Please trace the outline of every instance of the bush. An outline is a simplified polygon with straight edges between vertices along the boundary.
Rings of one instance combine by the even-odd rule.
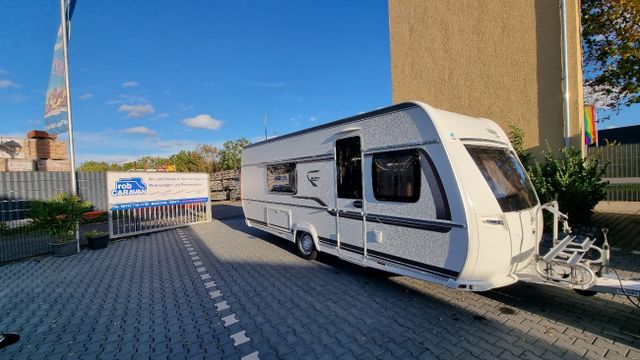
[[[530,177],[540,199],[544,203],[554,200],[558,201],[560,210],[567,214],[572,225],[579,224],[588,225],[594,208],[601,200],[605,199],[605,189],[607,182],[601,180],[605,172],[606,165],[600,168],[599,160],[593,156],[582,157],[579,151],[573,148],[562,148],[558,158],[548,149],[544,153],[544,164],[537,162],[529,169]]]
[[[35,200],[31,202],[31,207],[29,211],[29,216],[37,230],[45,234],[51,235],[56,243],[61,244],[75,240],[75,234],[77,230],[79,221],[82,219],[84,213],[92,208],[92,204],[83,201],[77,196],[64,193],[52,199],[44,201],[40,200]]]
[[[589,225],[593,210],[598,202],[605,199],[605,188],[608,183],[602,180],[607,164],[600,168],[600,163],[597,157],[593,155],[588,155],[583,159],[579,150],[572,148],[562,148],[559,155],[555,156],[549,147],[544,152],[544,163],[533,160],[530,153],[523,149],[523,131],[512,125],[509,133],[509,137],[521,161],[527,168],[531,180],[542,203],[546,203],[554,200],[558,201],[560,210],[568,215],[570,224],[574,225],[578,224]]]

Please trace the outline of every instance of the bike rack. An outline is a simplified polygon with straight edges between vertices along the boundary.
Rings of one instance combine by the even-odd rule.
[[[591,238],[573,233],[567,222],[568,217],[559,211],[558,202],[554,201],[541,206],[537,218],[542,221],[543,210],[553,214],[552,247],[545,255],[541,254],[540,244],[536,244],[536,254],[529,265],[517,273],[519,280],[527,282],[586,291],[583,293],[591,295],[599,292],[625,295],[629,297],[640,297],[640,279],[621,279],[616,270],[610,267],[610,248],[607,235],[608,229],[602,228],[604,239],[602,247],[594,245],[596,238]],[[559,227],[561,223],[563,238],[559,240]]]

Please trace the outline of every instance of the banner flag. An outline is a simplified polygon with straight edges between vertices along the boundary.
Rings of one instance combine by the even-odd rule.
[[[60,26],[58,30],[58,34],[54,49],[54,54],[49,83],[46,95],[45,106],[45,131],[54,134],[60,134],[68,131],[67,90],[65,84],[65,74],[66,70],[63,55],[62,27]]]
[[[597,116],[595,106],[591,105],[584,105],[584,121],[585,137],[584,142],[585,140],[585,145],[597,144],[597,131],[596,124]]]
[[[50,77],[45,100],[45,125],[44,130],[52,134],[60,134],[68,131],[68,120],[67,97],[68,92],[65,85],[66,72],[63,45],[63,30],[61,25],[58,30],[57,38],[54,47],[54,53]],[[70,20],[75,7],[76,0],[65,0],[66,17],[67,25]]]

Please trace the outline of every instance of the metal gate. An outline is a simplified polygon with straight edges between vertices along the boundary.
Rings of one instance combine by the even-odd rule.
[[[109,233],[111,238],[118,238],[174,228],[204,222],[211,221],[211,207],[209,195],[209,174],[182,173],[108,173],[107,180],[109,211]]]

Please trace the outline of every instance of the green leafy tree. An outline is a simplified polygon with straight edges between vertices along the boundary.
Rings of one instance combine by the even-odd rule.
[[[183,150],[178,153],[170,156],[168,160],[170,164],[174,165],[177,172],[208,172],[211,166],[206,161],[198,152],[194,151],[189,151]]]
[[[585,81],[587,102],[596,103],[600,107],[619,109],[623,106],[629,106],[636,103],[640,103],[640,0],[582,0],[581,6],[582,18],[582,37],[584,54],[583,65],[585,72]]]
[[[234,141],[226,141],[223,145],[223,149],[219,151],[219,160],[220,170],[232,170],[239,169],[241,165],[241,155],[242,149],[246,146],[250,144],[249,140],[243,137],[239,139]]]
[[[115,171],[122,171],[122,166],[116,163],[99,162],[91,161],[85,161],[78,167],[78,171],[96,172]]]

